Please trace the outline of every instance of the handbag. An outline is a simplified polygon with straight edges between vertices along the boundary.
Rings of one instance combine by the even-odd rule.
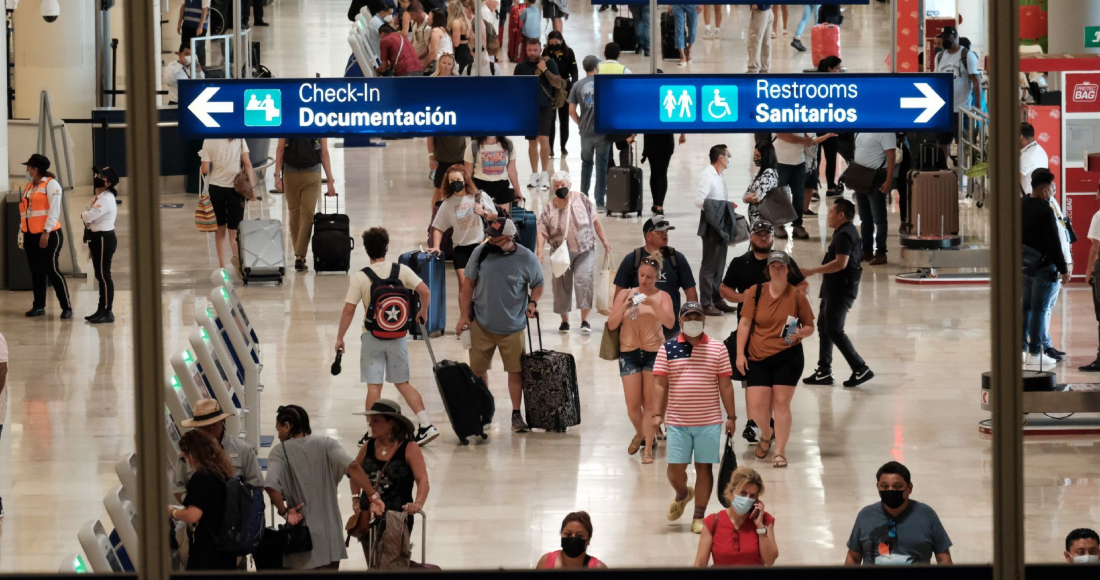
[[[598,355],[601,359],[609,361],[618,361],[620,353],[620,338],[621,326],[615,329],[611,329],[605,321],[605,325]]]
[[[369,500],[367,512],[363,511],[362,506],[365,495],[361,492],[357,500],[359,508],[347,521],[345,527],[347,534],[345,542],[346,547],[350,545],[350,541],[353,537],[361,540],[368,537],[370,532],[370,528],[373,522],[369,510]],[[379,473],[379,481],[381,477],[392,458],[392,455],[383,465]]]
[[[562,242],[552,253],[550,257],[550,262],[553,275],[556,278],[563,276],[569,269],[571,264],[570,253],[568,247],[568,238],[572,215],[571,209],[567,202],[564,212],[565,226]]]
[[[273,536],[273,548],[279,548],[282,555],[292,554],[312,551],[313,547],[311,534],[308,526],[303,523],[295,525],[281,524]],[[292,481],[297,482],[293,469],[284,445],[282,449]]]
[[[596,275],[595,290],[595,308],[601,314],[606,315],[610,313],[612,303],[614,299],[614,293],[615,289],[614,280],[616,273],[615,265],[613,256],[609,253],[605,253],[602,266],[600,270]]]
[[[797,219],[798,215],[793,203],[792,196],[787,186],[773,188],[767,192],[763,200],[758,203],[756,209],[762,219],[769,221],[774,226],[781,226],[791,223]]]
[[[883,168],[875,169],[869,168],[854,162],[848,166],[841,179],[846,187],[860,193],[871,193],[878,178],[879,173]]]
[[[1068,215],[1062,217],[1062,221],[1064,226],[1067,233],[1069,244],[1074,244],[1078,242],[1078,237],[1074,230],[1070,219]]]
[[[212,233],[217,231],[217,224],[216,215],[209,194],[209,185],[204,177],[200,175],[200,193],[195,212],[195,225],[199,232],[206,233]]]
[[[716,489],[719,501],[723,507],[729,508],[731,502],[726,496],[725,492],[733,473],[738,467],[734,444],[734,438],[732,433],[727,432],[725,446],[720,465]]]
[[[729,245],[735,245],[746,241],[749,239],[750,235],[747,218],[739,214],[735,214],[735,219],[734,238]]]
[[[729,356],[732,372],[731,379],[734,380],[744,381],[746,378],[736,366],[737,344],[737,327],[730,334],[724,342]],[[755,324],[755,319],[756,313],[763,286],[763,284],[758,284],[754,299],[754,310],[753,315],[750,321],[749,335],[746,341],[745,348],[747,354],[749,344]]]
[[[248,173],[242,163],[242,165],[238,173],[234,179],[234,191],[246,200],[251,201],[256,199],[256,196],[250,183],[248,177]],[[245,140],[241,139],[242,148],[241,150],[243,155],[244,141]]]

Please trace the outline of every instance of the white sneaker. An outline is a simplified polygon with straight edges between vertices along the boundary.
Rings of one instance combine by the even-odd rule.
[[[1034,368],[1040,370],[1052,368],[1059,362],[1043,353],[1039,354],[1029,354],[1025,366]]]
[[[1022,363],[1026,365],[1026,364],[1028,360],[1028,353],[1025,349],[1025,351],[1022,351]]]
[[[548,172],[543,171],[539,177],[539,187],[543,189],[547,189],[550,187],[551,183]]]
[[[539,188],[539,173],[532,173],[530,177],[529,182],[527,188]]]
[[[711,36],[712,39],[720,39],[721,35],[720,28],[715,28]]]

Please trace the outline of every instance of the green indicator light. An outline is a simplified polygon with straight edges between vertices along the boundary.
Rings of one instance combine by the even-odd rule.
[[[224,287],[220,288],[221,295],[222,295],[224,299],[228,300],[228,294]]]
[[[179,390],[181,387],[178,377],[175,375],[173,375],[171,381],[172,381],[172,385],[174,389]]]
[[[87,573],[87,568],[82,558],[77,554],[75,564],[75,571],[80,574]]]
[[[205,329],[206,328],[200,328],[200,332],[203,339],[205,340],[209,340],[209,337]]]
[[[190,351],[185,349],[184,353],[183,354],[183,360],[188,363],[193,362],[193,358]]]

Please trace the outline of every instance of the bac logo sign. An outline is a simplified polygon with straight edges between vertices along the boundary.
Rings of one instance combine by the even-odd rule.
[[[1098,95],[1098,89],[1100,89],[1100,85],[1094,84],[1086,81],[1075,85],[1072,94],[1072,100],[1076,102],[1096,102]]]

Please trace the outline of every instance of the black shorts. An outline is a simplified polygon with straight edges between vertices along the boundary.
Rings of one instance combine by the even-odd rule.
[[[534,141],[540,136],[550,137],[553,133],[557,110],[551,106],[543,107],[540,106],[538,111],[539,121],[539,127],[537,136],[532,136],[526,137],[526,141]]]
[[[558,19],[562,18],[566,15],[557,4],[550,0],[543,0],[542,5],[542,17],[548,19]]]
[[[487,181],[474,178],[474,182],[478,189],[485,192],[493,201],[497,205],[509,207],[516,197],[514,190],[510,186],[510,182],[506,179],[495,181]]]
[[[436,189],[438,189],[442,187],[445,176],[447,172],[451,167],[456,165],[461,166],[465,165],[463,161],[447,162],[437,160],[438,165],[433,180],[433,184]]]
[[[460,270],[465,269],[468,263],[473,251],[479,244],[471,244],[473,245],[459,246],[454,246],[452,256],[452,262],[455,269]]]
[[[748,370],[745,381],[746,387],[771,387],[778,385],[796,386],[800,382],[804,368],[804,356],[802,344],[798,343],[781,352],[759,361],[748,361]]]
[[[209,185],[209,194],[216,217],[218,226],[224,226],[231,230],[237,230],[244,217],[245,200],[231,187],[225,187]]]

